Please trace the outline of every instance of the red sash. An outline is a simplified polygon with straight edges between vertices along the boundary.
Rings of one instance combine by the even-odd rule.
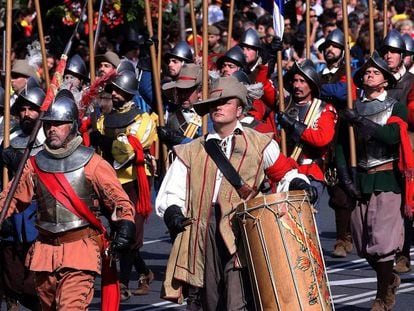
[[[142,214],[146,220],[148,218],[152,211],[149,185],[147,177],[145,170],[145,165],[144,152],[143,147],[140,141],[135,136],[129,135],[127,137],[129,142],[133,148],[135,154],[136,168],[137,179],[138,189],[138,199],[136,205],[136,212]]]
[[[404,205],[404,211],[406,216],[410,218],[413,217],[414,211],[414,161],[411,144],[408,135],[408,125],[405,121],[400,118],[396,116],[392,116],[388,119],[387,123],[398,123],[400,130],[400,140],[399,167],[404,179],[404,187],[405,197],[403,197]]]
[[[88,207],[86,203],[77,195],[63,173],[51,173],[40,170],[36,163],[34,155],[30,159],[31,163],[38,178],[51,194],[63,205],[70,211],[79,217],[86,220],[95,228],[102,232],[104,247],[105,250],[109,243],[106,230],[102,223],[93,213]],[[102,290],[101,310],[106,311],[115,311],[119,310],[120,296],[119,282],[117,276],[116,265],[110,265],[110,258],[103,256],[102,265],[102,282],[101,286]]]

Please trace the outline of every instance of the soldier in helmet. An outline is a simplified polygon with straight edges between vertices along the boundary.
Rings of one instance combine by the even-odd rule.
[[[75,101],[79,104],[82,95],[82,91],[86,86],[89,81],[89,73],[85,63],[81,56],[80,57],[77,53],[68,60],[64,73],[63,81],[61,88],[70,90],[73,94],[75,98]]]
[[[397,82],[393,89],[388,89],[388,95],[403,104],[407,104],[407,96],[410,89],[414,81],[414,75],[407,71],[404,65],[404,58],[407,53],[406,45],[403,39],[401,34],[395,30],[391,30],[388,34],[384,39],[380,49],[380,53],[383,58],[386,62],[394,76]]]
[[[405,105],[409,104],[408,99],[409,92],[413,86],[414,79],[414,75],[408,71],[404,64],[404,57],[410,53],[408,53],[406,44],[401,34],[397,30],[392,30],[384,39],[381,48],[380,53],[393,74],[397,82],[393,88],[387,88],[388,95]],[[413,219],[405,219],[405,246],[403,252],[397,254],[395,270],[399,273],[406,273],[411,271],[410,256],[410,249],[412,234]]]
[[[179,41],[175,46],[170,52],[166,53],[165,58],[167,63],[168,69],[168,75],[173,81],[177,79],[183,64],[188,63],[194,63],[194,58],[193,53],[190,46],[184,41]]]
[[[256,30],[250,28],[244,32],[240,40],[239,45],[243,50],[243,51],[247,65],[248,72],[250,80],[255,83],[260,82],[264,85],[264,91],[263,100],[265,104],[271,108],[275,108],[275,100],[276,92],[274,88],[273,83],[268,78],[268,69],[267,65],[263,63],[263,60],[260,54],[263,49],[259,36]]]
[[[151,211],[151,206],[149,188],[146,172],[148,160],[150,156],[149,149],[156,138],[156,123],[149,114],[141,111],[133,101],[133,97],[137,94],[138,81],[134,72],[123,66],[125,70],[119,71],[115,77],[108,86],[107,91],[112,93],[113,110],[104,116],[98,123],[99,132],[95,132],[91,137],[92,144],[100,147],[103,153],[103,157],[113,166],[124,189],[136,207],[135,221],[137,229],[136,234],[136,240],[131,251],[120,255],[120,268],[121,296],[124,301],[133,294],[142,295],[148,294],[150,289],[149,285],[154,277],[153,273],[146,265],[139,251],[143,244],[143,237],[144,223]],[[132,267],[134,266],[139,275],[138,288],[132,291],[128,289]],[[123,69],[119,65],[118,70]]]
[[[113,168],[92,149],[83,146],[81,137],[77,134],[78,111],[74,98],[68,90],[61,90],[57,94],[53,102],[42,118],[44,131],[46,138],[44,149],[40,151],[27,162],[6,216],[9,216],[28,207],[36,194],[38,202],[38,210],[36,220],[39,235],[30,250],[26,262],[29,269],[35,273],[35,285],[43,310],[61,310],[71,308],[79,310],[87,309],[93,298],[95,277],[100,274],[102,265],[108,263],[103,245],[107,245],[105,230],[96,215],[102,213],[111,217],[115,234],[111,244],[111,251],[119,251],[127,249],[135,238],[134,209],[131,202],[117,179]],[[7,187],[0,195],[0,206],[4,207],[4,200],[9,190]],[[102,296],[111,295],[110,291],[113,287],[104,286]],[[115,309],[119,302],[112,301],[107,304]],[[105,272],[102,276],[104,281],[108,276]],[[104,271],[110,271],[108,266]]]
[[[414,61],[414,41],[412,37],[408,34],[403,34],[402,37],[405,43],[406,47],[406,55],[404,59],[404,64],[406,68],[409,72],[413,74],[414,72],[414,65],[413,67]]]
[[[5,219],[3,223],[1,232],[2,246],[1,257],[3,264],[2,275],[7,304],[10,305],[18,301],[24,306],[32,310],[41,310],[40,303],[35,291],[34,280],[34,273],[25,268],[25,259],[28,251],[37,236],[37,230],[34,223],[36,216],[37,206],[37,202],[34,198],[30,205],[23,211]],[[11,133],[10,142],[10,146],[2,151],[2,164],[8,168],[9,177],[12,177],[21,161],[23,153],[27,146],[28,141],[37,119],[39,118],[40,108],[45,97],[44,91],[39,86],[33,86],[22,91],[11,109],[11,113],[16,116],[19,122],[19,129]],[[42,149],[45,137],[43,132],[39,132],[33,146],[30,154],[34,155]]]
[[[404,159],[411,154],[411,148],[408,140],[403,139],[406,135],[407,107],[388,95],[387,89],[392,88],[397,81],[387,64],[375,51],[369,59],[354,75],[354,82],[356,86],[364,90],[363,95],[354,104],[355,109],[346,109],[344,119],[354,126],[356,143],[357,159],[357,174],[355,183],[349,173],[343,172],[339,176],[349,193],[353,193],[357,200],[357,204],[351,215],[351,230],[354,244],[360,257],[365,258],[377,274],[377,293],[371,310],[391,310],[395,303],[395,294],[400,282],[400,277],[393,270],[393,264],[396,252],[402,249],[404,238],[404,222],[401,207],[405,205],[402,200],[402,180],[398,165],[405,166]],[[346,145],[338,146],[342,148],[337,148],[337,165],[348,166],[347,159],[349,155],[346,151]],[[400,147],[408,152],[399,159]]]
[[[269,78],[269,72],[273,72],[272,68],[269,69],[268,64],[265,64],[262,58],[261,54],[263,50],[259,36],[256,30],[250,28],[244,32],[240,40],[239,45],[243,51],[247,65],[246,73],[248,73],[250,81],[253,83],[263,83],[263,96],[260,98],[265,105],[264,107],[255,107],[259,110],[264,112],[262,120],[273,127],[275,136],[277,132],[275,122],[274,123],[275,117],[274,113],[276,105],[276,91],[272,82]],[[277,51],[282,49],[282,44],[280,38],[274,37],[272,44],[272,53],[276,56]],[[269,66],[274,66],[274,64]]]
[[[288,155],[295,156],[299,165],[299,171],[309,177],[311,184],[317,188],[320,197],[325,186],[324,173],[324,164],[328,151],[329,145],[333,140],[335,132],[335,127],[338,117],[335,108],[330,104],[319,99],[320,93],[320,80],[311,60],[306,60],[301,64],[295,63],[291,70],[284,75],[284,84],[290,95],[289,102],[285,111],[278,114],[278,124],[286,130],[287,136]]]
[[[324,42],[319,47],[319,51],[323,53],[327,67],[319,73],[321,94],[320,98],[325,101],[332,104],[338,111],[343,111],[347,104],[346,70],[344,60],[344,55],[345,41],[343,32],[338,28],[329,33]],[[328,169],[325,170],[325,178],[327,182],[329,197],[329,205],[335,210],[336,236],[336,241],[332,255],[336,257],[345,257],[353,249],[350,228],[350,220],[351,212],[355,205],[355,198],[350,197],[336,177],[336,170],[344,169],[346,168],[336,167],[334,159],[334,142],[330,151],[327,156],[327,161]],[[335,127],[338,132],[335,136],[335,140],[341,140],[348,135],[344,132],[348,131],[348,126],[343,124],[339,121]],[[352,98],[356,100],[356,87],[352,83]]]

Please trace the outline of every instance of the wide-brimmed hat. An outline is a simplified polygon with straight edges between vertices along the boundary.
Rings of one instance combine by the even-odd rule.
[[[388,85],[387,85],[386,89],[392,88],[396,85],[396,80],[385,60],[381,57],[377,51],[374,51],[370,57],[357,71],[354,76],[353,80],[355,85],[360,88],[363,88],[363,77],[368,67],[372,66],[376,68],[381,71],[384,76],[384,79],[388,81]]]
[[[108,51],[104,54],[96,55],[95,60],[96,63],[98,64],[102,62],[107,62],[111,64],[116,68],[120,63],[121,60],[117,54],[111,51]]]
[[[201,116],[206,115],[209,111],[209,107],[210,105],[219,101],[234,98],[239,98],[244,108],[247,104],[247,89],[245,85],[239,81],[236,77],[232,76],[222,77],[214,81],[210,89],[208,99],[195,103],[194,106],[195,111]]]
[[[201,83],[202,79],[202,70],[200,66],[192,63],[184,64],[181,69],[178,77],[176,81],[166,83],[161,87],[165,91],[170,90],[174,88],[185,89],[197,86]]]
[[[283,77],[284,84],[284,88],[292,94],[293,88],[293,79],[295,74],[298,74],[304,77],[312,91],[313,97],[319,97],[320,91],[320,81],[319,76],[312,61],[306,58],[302,63],[295,62],[293,66]]]
[[[35,78],[38,82],[39,81],[39,77],[38,76],[35,68],[29,64],[27,60],[25,59],[16,59],[13,64],[11,71],[12,74],[19,74],[28,78],[31,77]]]

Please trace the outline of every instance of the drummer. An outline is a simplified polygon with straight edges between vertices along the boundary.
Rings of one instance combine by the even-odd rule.
[[[163,218],[171,234],[175,239],[169,259],[160,297],[179,303],[187,298],[187,310],[216,310],[220,307],[229,310],[254,310],[251,292],[246,268],[240,266],[237,246],[240,242],[233,231],[232,224],[236,206],[243,199],[248,199],[255,196],[265,175],[279,183],[278,191],[297,190],[306,190],[313,202],[317,199],[316,189],[310,185],[306,176],[298,173],[296,163],[281,154],[277,143],[266,135],[242,126],[238,119],[242,114],[247,102],[247,88],[234,77],[221,77],[212,84],[209,94],[209,98],[194,105],[196,112],[200,115],[210,114],[214,129],[206,135],[198,138],[188,144],[175,146],[177,157],[167,172],[156,200],[156,213]],[[238,172],[230,177],[226,170],[232,166]],[[222,154],[217,159],[216,154]]]

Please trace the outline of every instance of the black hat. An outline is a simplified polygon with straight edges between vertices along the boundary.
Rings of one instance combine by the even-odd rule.
[[[379,55],[377,51],[374,51],[370,57],[358,70],[355,74],[353,80],[356,86],[363,89],[363,77],[367,68],[372,66],[380,70],[384,76],[384,79],[388,81],[387,89],[395,87],[396,82],[395,78],[384,59]]]

